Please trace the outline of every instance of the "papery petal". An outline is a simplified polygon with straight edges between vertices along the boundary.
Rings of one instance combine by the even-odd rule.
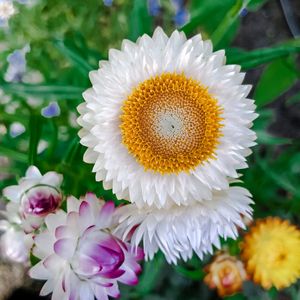
[[[54,283],[52,279],[48,279],[50,280],[47,280],[45,284],[43,286],[40,292],[40,296],[45,296],[49,294],[53,291],[54,287]]]
[[[15,186],[9,186],[3,189],[3,196],[12,201],[16,202],[20,202],[21,194],[22,196],[22,191],[18,185],[13,185]]]
[[[110,226],[112,221],[112,216],[115,210],[115,206],[113,202],[111,201],[107,201],[102,207],[100,211],[100,213],[96,221],[97,226],[102,227],[100,228],[105,228]]]
[[[39,262],[35,265],[29,270],[29,276],[32,278],[40,280],[48,280],[50,276],[50,275],[49,271],[45,267],[42,261],[40,262]]]
[[[42,177],[42,176],[38,168],[34,166],[31,166],[27,169],[25,177],[29,179],[38,179]]]
[[[64,177],[60,174],[50,171],[52,172],[47,172],[47,173],[43,175],[43,177],[41,181],[41,183],[50,185],[51,186],[59,187],[61,185],[63,178]]]
[[[54,243],[54,250],[56,254],[67,260],[71,259],[74,254],[76,248],[77,242],[77,240],[76,239],[68,238],[64,238],[59,240]]]
[[[60,210],[53,214],[49,214],[45,219],[45,221],[46,225],[50,232],[54,234],[57,227],[61,225],[64,225],[66,220],[66,214],[64,211]]]
[[[73,196],[71,196],[67,198],[67,211],[70,212],[72,211],[77,212],[79,211],[80,201]]]

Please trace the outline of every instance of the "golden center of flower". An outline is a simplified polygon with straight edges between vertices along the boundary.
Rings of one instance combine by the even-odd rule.
[[[142,82],[123,103],[120,128],[122,135],[122,141],[128,150],[145,169],[161,173],[177,173],[183,171],[189,171],[210,158],[214,158],[214,153],[220,136],[221,120],[221,110],[217,102],[200,83],[181,74],[165,73]]]

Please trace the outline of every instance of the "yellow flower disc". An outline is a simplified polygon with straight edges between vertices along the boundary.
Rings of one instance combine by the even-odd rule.
[[[270,289],[274,285],[278,290],[289,286],[300,277],[300,230],[299,230],[288,222],[274,217],[270,217],[259,221],[251,228],[250,232],[246,235],[242,244],[242,257],[246,264],[247,272],[252,276],[254,281],[266,289]]]
[[[220,136],[221,120],[221,109],[216,101],[200,83],[181,74],[169,73],[164,74],[151,78],[141,83],[123,103],[120,128],[122,133],[122,141],[128,150],[145,169],[164,174],[169,173],[176,173],[193,170],[196,166],[213,157]]]

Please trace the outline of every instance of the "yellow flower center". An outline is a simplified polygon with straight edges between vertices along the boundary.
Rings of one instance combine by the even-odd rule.
[[[214,153],[220,136],[221,120],[222,111],[215,98],[210,95],[205,87],[201,86],[199,82],[188,78],[184,74],[166,73],[143,81],[123,103],[120,128],[122,135],[122,141],[128,150],[145,169],[164,174],[169,173],[176,173],[193,170],[197,166],[207,160],[214,158]]]

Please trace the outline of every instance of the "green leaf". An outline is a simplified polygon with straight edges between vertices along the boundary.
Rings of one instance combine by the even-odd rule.
[[[267,104],[274,100],[291,87],[297,80],[298,74],[296,67],[296,63],[295,59],[291,57],[281,58],[276,60],[266,67],[266,68],[262,74],[254,92],[254,98],[258,106],[262,106]]]
[[[16,161],[22,162],[27,164],[28,160],[28,155],[26,154],[10,148],[8,148],[2,145],[0,145],[0,153],[1,155],[9,157],[11,160]]]
[[[239,293],[231,296],[224,297],[226,298],[223,299],[230,300],[247,300],[247,298],[243,295]]]
[[[226,50],[227,62],[229,64],[237,64],[241,65],[242,69],[247,70],[272,61],[278,58],[284,57],[289,55],[293,53],[300,53],[300,39],[294,41],[286,43],[283,45],[276,46],[271,48],[264,48],[251,51],[246,51],[241,49],[235,48],[230,48]]]
[[[146,295],[150,293],[157,283],[157,279],[159,276],[162,267],[165,262],[163,254],[159,251],[155,256],[153,260],[145,262],[143,268],[143,272],[141,276],[140,277],[139,283],[136,289],[136,293],[140,296]],[[137,298],[140,299],[142,298]]]
[[[178,266],[174,266],[174,268],[177,272],[185,277],[190,278],[188,279],[199,281],[203,279],[205,275],[205,272],[200,268],[196,270],[190,270],[185,268],[185,267],[177,265]]]
[[[37,115],[33,113],[30,118],[29,123],[29,135],[30,133],[29,146],[28,159],[29,165],[36,165],[37,152],[38,144],[40,139],[42,128],[42,121],[41,116]]]
[[[30,252],[30,260],[31,266],[33,266],[40,262],[41,260],[37,257],[32,254],[32,252]]]
[[[268,1],[269,0],[251,0],[248,5],[248,9],[254,11],[252,10],[256,10],[258,9]]]
[[[274,171],[270,163],[267,163],[267,161],[262,159],[257,155],[255,157],[258,165],[261,169],[264,172],[260,175],[267,177],[273,181],[277,186],[279,186],[289,192],[298,197],[300,197],[300,190],[285,176],[281,173],[280,174]]]
[[[130,40],[135,41],[136,41],[137,38],[145,33],[150,34],[152,31],[152,27],[153,21],[151,16],[149,15],[148,10],[147,1],[143,0],[134,0],[133,3],[133,7],[132,11],[130,15],[129,24],[129,36]]]
[[[222,21],[227,12],[228,12],[235,3],[235,0],[217,0],[213,1],[209,0],[202,0],[201,3],[197,0],[193,0],[191,4],[191,10],[190,8],[191,14],[190,21],[181,28],[186,34],[190,34],[198,27],[202,27],[207,34],[211,35]]]
[[[215,48],[218,48],[229,29],[231,28],[239,16],[239,13],[243,6],[246,7],[249,2],[249,0],[248,1],[238,0],[231,8],[220,23],[211,36],[211,38],[213,42]]]
[[[76,68],[77,68],[86,78],[88,74],[93,68],[89,64],[75,49],[68,46],[61,40],[54,40],[53,42],[55,46],[65,57],[69,59]]]
[[[0,83],[0,87],[5,93],[9,94],[13,94],[25,97],[30,96],[45,98],[53,98],[62,100],[63,99],[67,100],[68,99],[82,99],[82,93],[85,89],[85,87],[68,86],[60,85],[46,85],[48,84],[42,85],[38,84],[34,85],[33,84],[13,83]]]
[[[283,138],[274,136],[269,133],[265,130],[256,130],[257,138],[257,144],[274,145],[280,145],[287,144],[291,144],[291,140],[287,138]]]

